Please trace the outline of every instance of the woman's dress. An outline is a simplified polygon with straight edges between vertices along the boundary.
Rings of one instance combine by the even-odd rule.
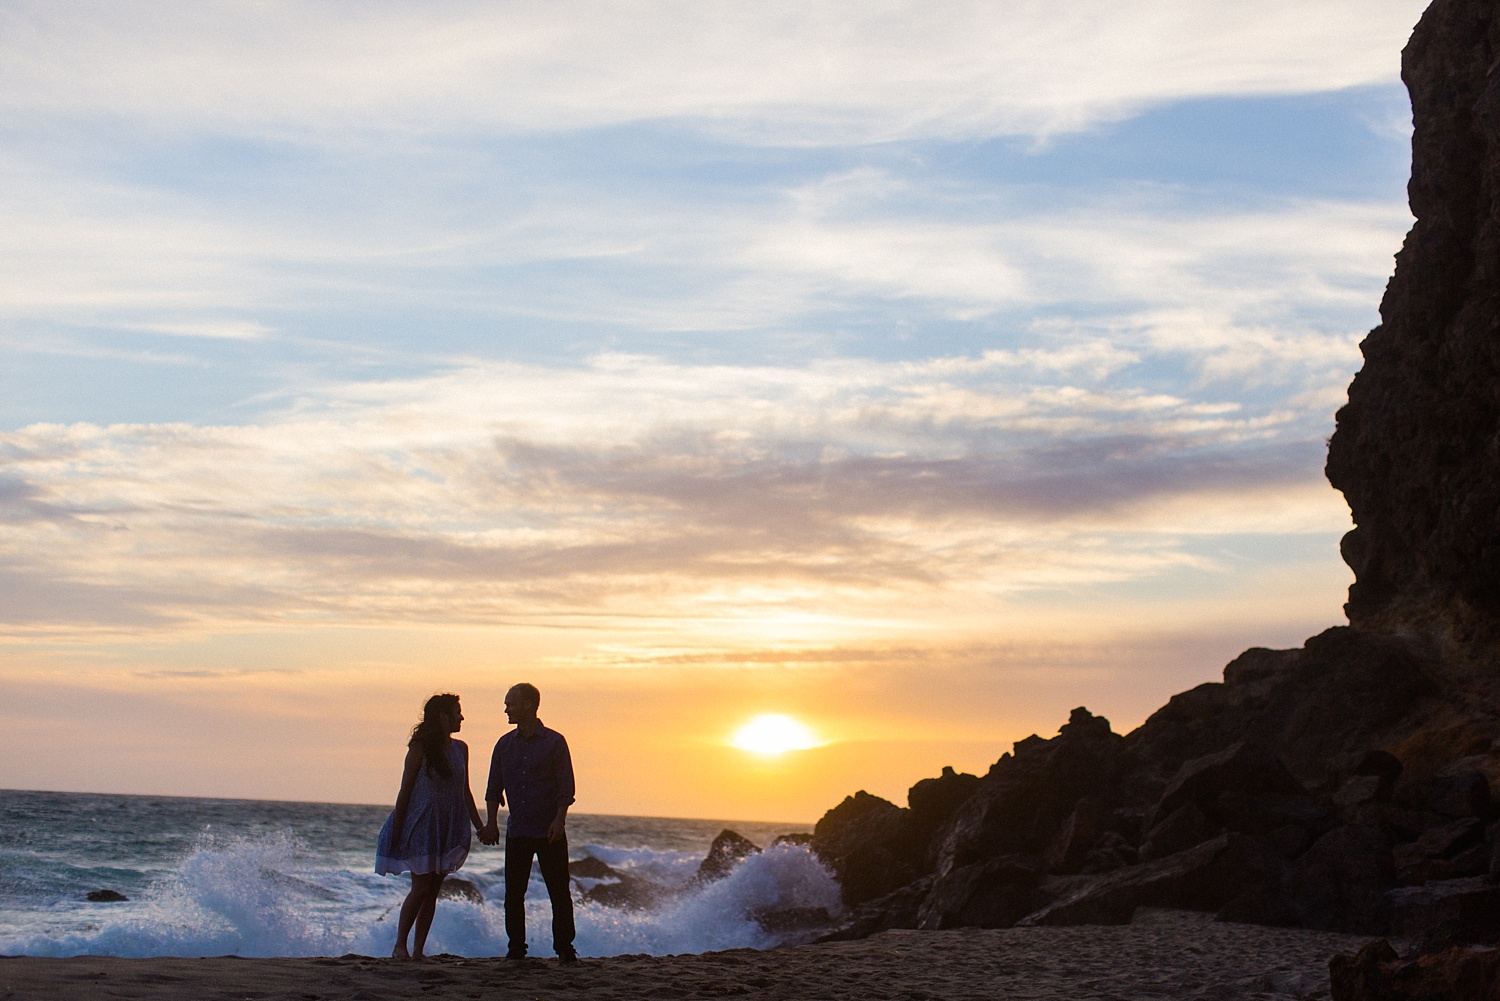
[[[382,874],[451,872],[461,867],[469,852],[472,829],[468,809],[466,760],[457,742],[450,739],[445,750],[451,777],[443,779],[424,762],[418,770],[404,822],[403,836],[398,846],[392,847],[393,809],[378,836],[375,871]]]

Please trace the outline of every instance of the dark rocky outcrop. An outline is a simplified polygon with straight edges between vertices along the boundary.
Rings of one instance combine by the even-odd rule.
[[[694,875],[686,884],[667,886],[613,867],[591,855],[569,863],[569,876],[576,882],[581,881],[580,901],[624,911],[650,910],[678,899],[685,893],[726,878],[743,860],[762,853],[761,848],[735,831],[726,828],[716,836]],[[835,918],[827,908],[816,906],[773,906],[752,907],[742,914],[765,931],[777,935],[781,942],[805,941],[828,931]],[[786,849],[803,848],[810,844],[812,834],[796,833],[777,837],[772,844]]]
[[[724,829],[713,841],[705,859],[701,862],[694,878],[699,883],[716,881],[727,876],[738,863],[749,856],[762,853],[760,847],[733,830]]]
[[[1223,683],[1207,683],[1175,696],[1127,738],[1133,756],[1142,763],[1175,768],[1181,762],[1221,752],[1235,742],[1272,749],[1288,769],[1301,781],[1325,781],[1343,769],[1353,770],[1368,750],[1407,738],[1417,718],[1440,702],[1429,662],[1403,638],[1371,635],[1348,627],[1334,627],[1308,640],[1302,649],[1276,651],[1260,649],[1246,651],[1224,668]],[[1154,774],[1148,769],[1141,772],[1139,781],[1170,782],[1172,774]]]
[[[1249,649],[1225,667],[1222,680],[1180,693],[1127,736],[1080,708],[1052,739],[1028,736],[980,777],[945,774],[913,786],[906,809],[860,792],[820,821],[812,845],[841,881],[854,917],[840,935],[866,934],[882,928],[1124,921],[1141,904],[1212,909],[1223,919],[1410,936],[1435,946],[1500,940],[1500,862],[1500,488],[1500,0],[1436,0],[1423,17],[1402,57],[1415,123],[1410,201],[1415,220],[1381,305],[1381,324],[1363,341],[1364,360],[1329,446],[1326,475],[1349,501],[1355,525],[1340,548],[1356,579],[1347,599],[1348,625],[1328,629],[1293,650]],[[1411,984],[1494,975],[1500,964],[1447,953],[1425,968],[1371,953],[1348,959],[1340,975],[1347,997],[1445,996],[1402,992]]]
[[[1009,927],[1048,902],[1050,896],[1040,888],[1046,871],[1029,856],[1002,856],[935,877],[917,910],[916,927],[933,930],[956,927]]]
[[[1402,74],[1411,95],[1414,127],[1410,203],[1416,221],[1399,255],[1381,307],[1381,322],[1362,343],[1365,366],[1354,380],[1329,447],[1327,475],[1349,502],[1356,526],[1341,547],[1356,576],[1346,609],[1352,625],[1381,633],[1415,632],[1441,652],[1444,664],[1461,674],[1488,664],[1495,649],[1500,598],[1500,400],[1495,389],[1500,371],[1500,204],[1500,86],[1492,70],[1500,39],[1494,3],[1489,0],[1437,0],[1423,16],[1403,54]]]
[[[896,890],[923,874],[912,857],[913,849],[905,837],[907,811],[884,799],[862,790],[845,799],[818,821],[813,833],[812,850],[832,871],[840,883],[845,902],[850,905],[862,904]]]
[[[1391,914],[1390,931],[1393,935],[1417,941],[1420,946],[1429,949],[1442,949],[1458,944],[1492,944],[1500,942],[1500,887],[1482,878],[1472,877],[1452,880],[1430,881],[1420,886],[1397,889],[1388,895]]]
[[[1500,951],[1491,949],[1473,950],[1457,947],[1403,961],[1388,941],[1380,940],[1366,945],[1354,956],[1337,956],[1329,963],[1332,1001],[1491,1001],[1500,996]]]
[[[998,855],[1021,854],[1040,856],[1047,851],[1084,798],[1100,804],[1112,803],[1124,762],[1122,737],[1113,733],[1107,720],[1079,707],[1051,741],[1033,735],[1015,744],[1013,750],[994,764],[972,794],[935,833],[933,863],[939,875]],[[1087,845],[1064,851],[1064,855],[1086,858]]]
[[[667,887],[627,872],[614,868],[592,855],[569,862],[569,877],[574,880],[592,880],[596,882],[579,895],[582,901],[621,910],[634,911],[650,909],[674,895],[674,891]]]
[[[593,855],[569,862],[569,874],[571,879],[597,881],[580,894],[580,900],[616,909],[632,911],[651,909],[678,895],[682,889],[663,885],[626,871],[614,868]],[[733,830],[724,829],[715,838],[688,885],[699,885],[723,879],[744,859],[761,853],[761,848]],[[775,916],[780,912],[767,911],[763,916],[766,924],[792,924],[807,920],[807,914]],[[777,839],[777,844],[803,844],[805,836],[793,835]],[[829,919],[826,913],[821,922],[826,925]]]
[[[569,874],[571,878],[598,879],[618,878],[620,873],[606,863],[591,855],[569,862]]]
[[[1053,901],[1018,922],[1024,925],[1126,924],[1140,906],[1174,906],[1202,910],[1216,910],[1255,891],[1280,874],[1285,863],[1273,848],[1249,836],[1226,833],[1175,855],[1123,869],[1103,876],[1075,882]]]
[[[91,902],[103,902],[107,903],[118,902],[126,902],[130,899],[118,891],[111,889],[101,889],[92,891],[87,894],[87,900]]]
[[[1282,925],[1295,925],[1341,931],[1379,934],[1387,931],[1390,909],[1386,894],[1394,882],[1390,840],[1381,829],[1373,826],[1350,825],[1336,828],[1318,839],[1312,846],[1283,869],[1278,878],[1220,912],[1223,919]]]

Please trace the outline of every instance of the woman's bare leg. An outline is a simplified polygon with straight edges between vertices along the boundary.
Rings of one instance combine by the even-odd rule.
[[[420,912],[425,899],[425,880],[432,874],[412,874],[411,888],[403,902],[398,921],[398,938],[392,953],[392,957],[399,960],[406,960],[412,958],[407,948],[407,939]]]
[[[447,873],[439,872],[413,876],[413,893],[417,890],[419,878],[422,882],[424,897],[415,916],[413,942],[411,958],[418,961],[424,958],[425,943],[435,911],[435,907],[442,883]]]

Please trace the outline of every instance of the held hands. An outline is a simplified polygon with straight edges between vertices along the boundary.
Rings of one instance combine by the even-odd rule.
[[[483,845],[497,845],[499,841],[498,824],[492,821],[479,828],[477,834],[478,838]]]

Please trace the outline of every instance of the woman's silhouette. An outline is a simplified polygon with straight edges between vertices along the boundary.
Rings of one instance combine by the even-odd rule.
[[[411,873],[411,888],[401,907],[397,941],[391,955],[398,959],[421,959],[442,882],[447,875],[461,867],[469,851],[472,831],[483,826],[468,784],[468,745],[450,736],[459,731],[463,719],[457,694],[441,694],[430,697],[424,705],[422,721],[412,731],[395,808],[378,835],[376,873]],[[407,935],[415,928],[411,952],[407,952]]]

